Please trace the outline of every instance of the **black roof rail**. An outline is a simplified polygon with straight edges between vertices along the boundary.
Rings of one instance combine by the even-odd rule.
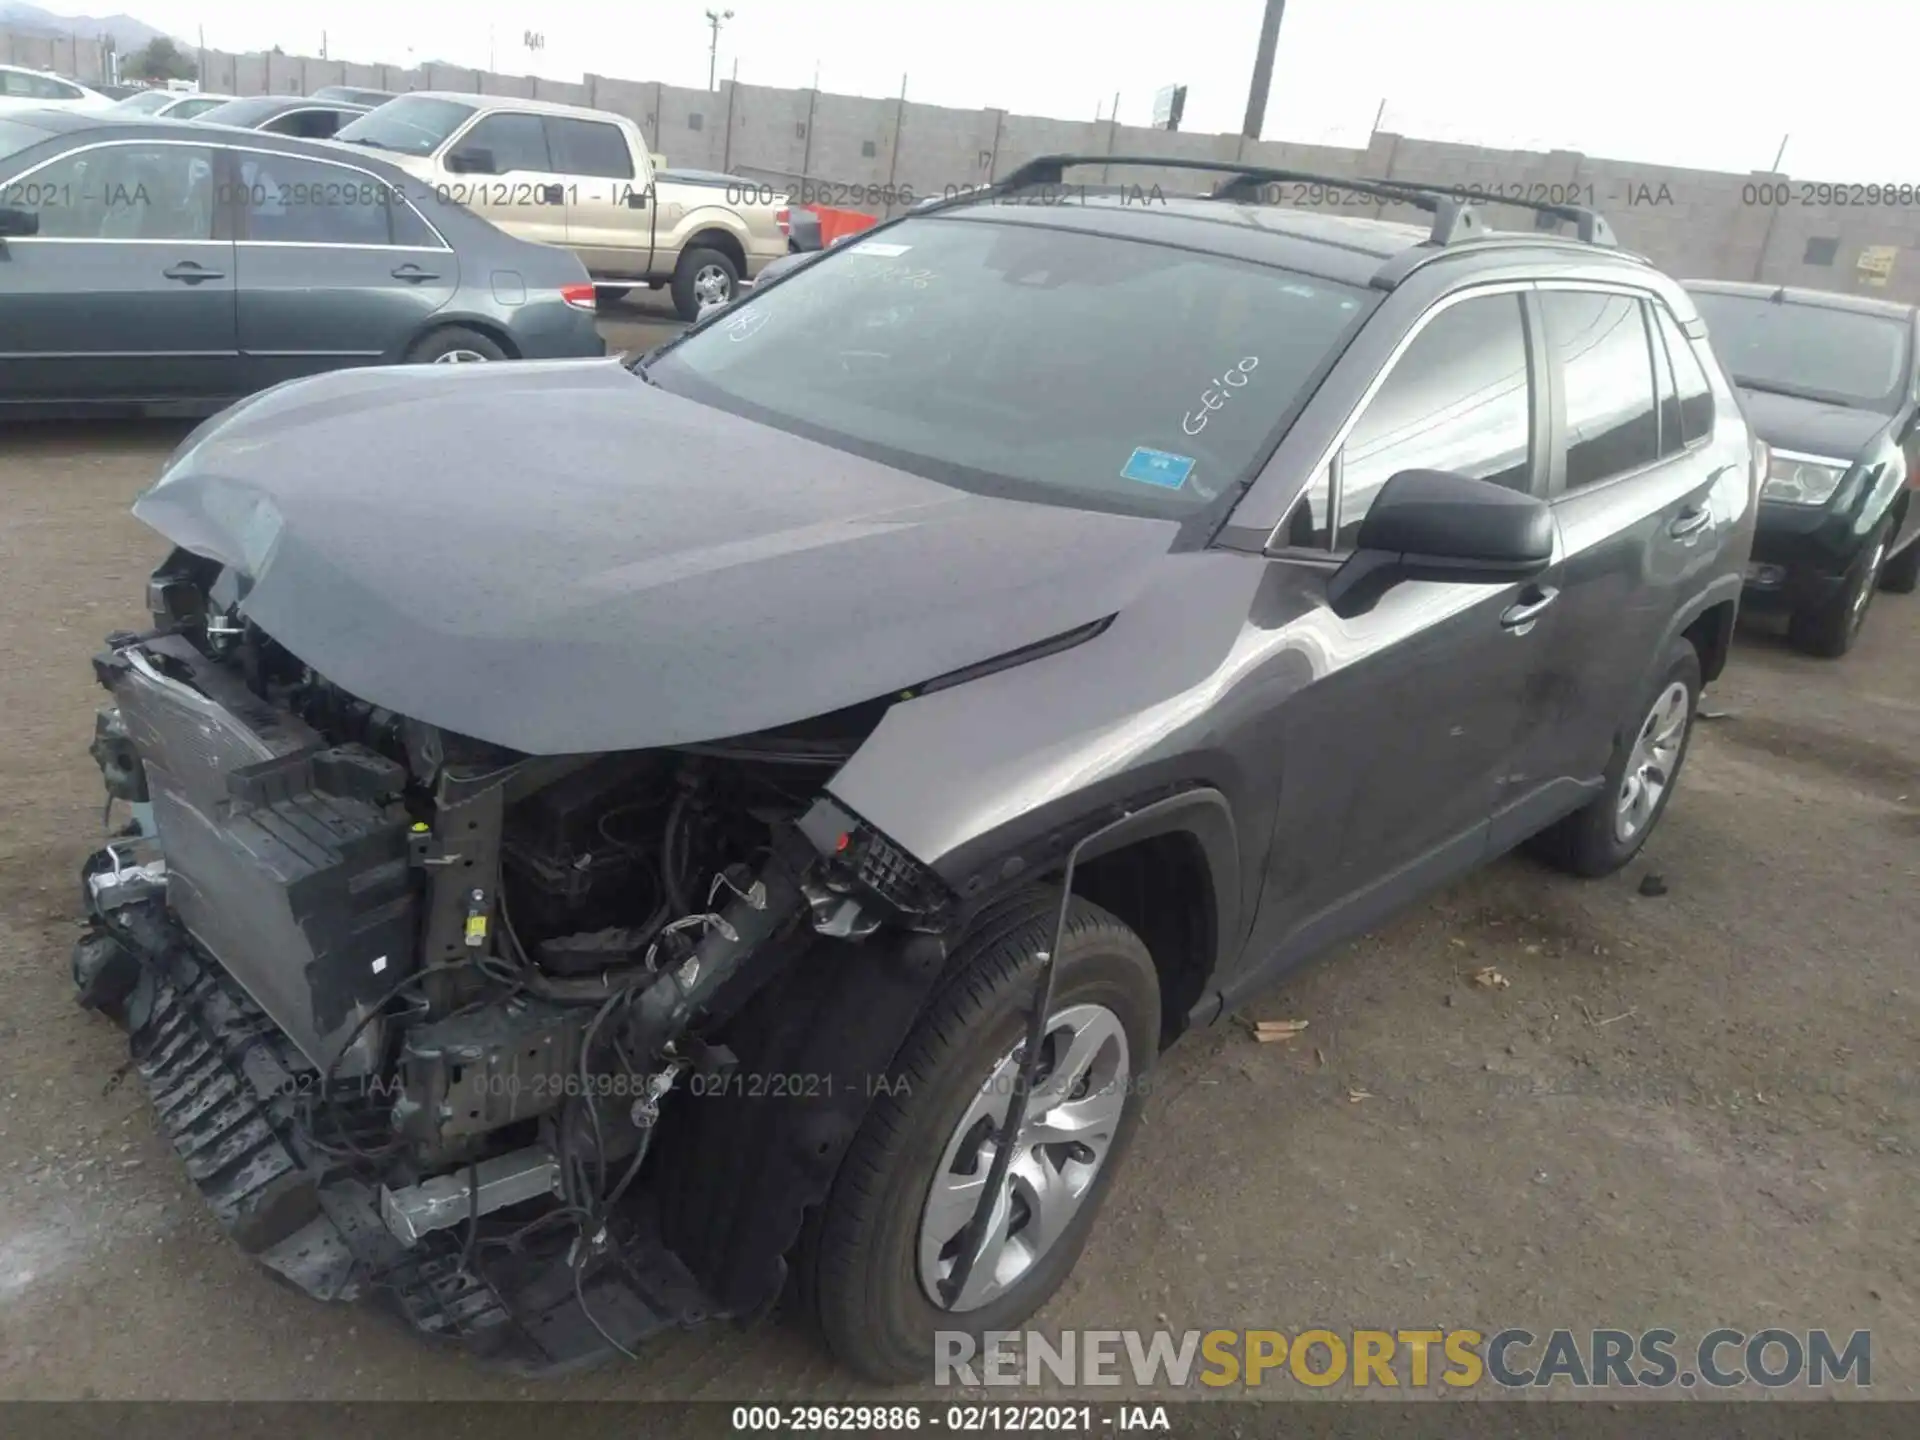
[[[1617,239],[1605,218],[1593,209],[1572,204],[1532,201],[1476,190],[1472,187],[1405,181],[1385,181],[1372,183],[1398,184],[1410,189],[1454,196],[1487,206],[1508,205],[1573,221],[1577,228],[1578,237],[1582,242],[1617,248]]]
[[[1034,186],[1062,184],[1065,169],[1080,166],[1133,166],[1226,173],[1234,178],[1215,188],[1210,199],[1257,198],[1255,193],[1262,185],[1286,182],[1323,184],[1422,209],[1435,216],[1428,243],[1444,245],[1485,232],[1487,228],[1470,206],[1466,197],[1396,182],[1367,180],[1188,157],[1075,154],[1052,154],[1034,158],[1018,166],[1004,178],[978,190],[920,205],[921,213],[949,208]]]

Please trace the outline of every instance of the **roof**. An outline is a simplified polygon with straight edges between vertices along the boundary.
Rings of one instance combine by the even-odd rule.
[[[1589,269],[1617,266],[1645,271],[1648,261],[1619,249],[1604,217],[1585,207],[1480,195],[1460,188],[1408,179],[1330,176],[1194,157],[1059,154],[1036,157],[987,187],[923,201],[914,213],[976,219],[990,218],[1115,234],[1265,263],[1390,291],[1430,262],[1494,256],[1510,264],[1525,256],[1546,264],[1561,262]],[[1168,195],[1160,186],[1065,184],[1066,171],[1093,167],[1206,172],[1229,177],[1205,193]],[[1305,184],[1337,194],[1364,195],[1380,206],[1425,213],[1432,218],[1423,226],[1276,204],[1286,184]],[[1578,239],[1541,231],[1507,232],[1492,230],[1482,213],[1488,204],[1507,205],[1575,224]]]
[[[466,104],[478,109],[509,109],[532,113],[604,120],[611,119],[624,121],[628,118],[607,110],[513,96],[435,90],[407,92],[396,99],[430,98]]]
[[[1359,286],[1374,285],[1387,265],[1398,271],[1395,282],[1427,259],[1456,258],[1499,252],[1507,259],[1530,253],[1546,261],[1613,262],[1638,267],[1646,263],[1629,253],[1543,232],[1487,230],[1445,246],[1431,245],[1429,224],[1198,195],[1145,192],[1133,186],[1075,186],[1059,191],[1062,199],[1040,204],[987,196],[979,206],[938,207],[934,213],[944,218],[1025,224],[1128,237],[1241,259]]]
[[[357,167],[404,186],[410,177],[379,151],[338,145],[327,140],[281,135],[240,126],[120,113],[57,110],[10,113],[0,118],[16,124],[25,117],[33,127],[47,132],[50,137],[81,133],[98,134],[101,139],[159,139],[244,146],[244,148],[307,156]]]
[[[1689,291],[1739,296],[1752,299],[1879,315],[1899,319],[1911,319],[1917,308],[1912,304],[1868,296],[1806,288],[1730,281],[1689,279],[1679,282]]]
[[[225,97],[222,104],[255,106],[264,109],[289,109],[307,106],[328,109],[335,109],[347,106],[363,109],[372,108],[358,102],[328,97],[316,98],[312,96],[269,94],[265,95],[235,96]],[[182,99],[194,98],[190,95],[181,95]]]

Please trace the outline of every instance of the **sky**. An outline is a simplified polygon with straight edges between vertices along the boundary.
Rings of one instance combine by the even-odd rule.
[[[1897,0],[1827,0],[1815,7],[1744,0],[1287,0],[1263,134],[1265,138],[1363,146],[1384,101],[1383,130],[1517,149],[1574,149],[1593,156],[1740,172],[1767,169],[1788,136],[1782,169],[1800,178],[1920,185],[1909,74],[1920,43],[1920,7]],[[336,0],[285,8],[244,0],[124,0],[124,8],[154,26],[225,49],[320,54],[323,27],[330,57],[400,65],[433,58],[570,81],[594,72],[699,87],[707,83],[710,32],[704,11],[734,5],[719,35],[718,74],[758,84],[822,89],[871,96],[906,95],[919,102],[1087,120],[1117,112],[1124,124],[1148,124],[1154,90],[1175,82],[1189,86],[1183,130],[1237,132],[1243,117],[1264,0],[689,0],[651,0],[627,7],[589,0]],[[541,52],[520,45],[529,28],[545,35]]]

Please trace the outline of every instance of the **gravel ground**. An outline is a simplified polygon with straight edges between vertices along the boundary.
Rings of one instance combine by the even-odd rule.
[[[1920,1084],[1915,1078],[1920,1005],[1920,602],[1881,595],[1858,652],[1839,664],[1801,659],[1765,633],[1744,633],[1666,820],[1641,860],[1613,880],[1579,884],[1509,859],[1298,975],[1256,1011],[1310,1021],[1299,1041],[1261,1047],[1235,1023],[1190,1037],[1166,1059],[1139,1140],[1086,1257],[1041,1321],[1059,1327],[1505,1327],[1671,1327],[1688,1340],[1718,1326],[1872,1329],[1875,1396],[1920,1397]],[[76,928],[75,868],[99,836],[101,790],[86,748],[98,699],[86,660],[107,630],[140,622],[144,576],[163,548],[126,513],[183,426],[22,427],[0,441],[0,1214],[0,1398],[846,1397],[859,1393],[792,1318],[671,1337],[632,1363],[541,1387],[485,1374],[357,1309],[321,1306],[279,1285],[223,1239],[157,1135],[115,1029],[72,1004],[65,957]],[[639,313],[616,322],[616,344],[646,344],[661,329]],[[1489,965],[1510,983],[1486,989],[1471,978]],[[1640,894],[1649,872],[1665,878],[1665,895]]]

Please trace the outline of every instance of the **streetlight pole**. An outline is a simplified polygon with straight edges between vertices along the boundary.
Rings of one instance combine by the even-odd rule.
[[[724,22],[733,18],[734,13],[731,9],[723,11],[709,10],[705,12],[711,30],[709,88],[710,92],[716,88],[718,35]]]
[[[1260,34],[1242,134],[1247,138],[1258,139],[1263,124],[1279,30],[1284,12],[1285,0],[1267,0]]]

